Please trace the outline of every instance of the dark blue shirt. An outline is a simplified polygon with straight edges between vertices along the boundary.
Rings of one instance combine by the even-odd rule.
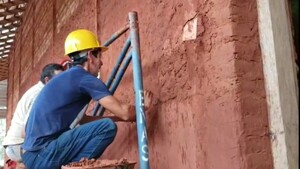
[[[79,66],[75,66],[70,69],[56,76],[48,82],[37,97],[32,107],[25,129],[26,134],[24,143],[21,147],[28,151],[35,151],[43,148],[52,140],[56,138],[64,132],[68,130],[70,125],[85,105],[89,103],[91,99],[95,100],[97,101],[106,96],[111,95],[106,86],[103,82],[92,75]]]

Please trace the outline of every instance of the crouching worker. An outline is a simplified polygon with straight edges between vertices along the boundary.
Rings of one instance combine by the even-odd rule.
[[[40,81],[26,91],[19,101],[16,107],[16,109],[13,115],[13,117],[7,133],[3,140],[2,144],[4,147],[10,163],[14,162],[19,163],[22,161],[21,158],[21,143],[22,145],[24,141],[25,131],[25,125],[29,115],[29,112],[33,103],[37,96],[44,86],[46,84],[56,75],[62,72],[64,68],[60,65],[55,63],[51,63],[43,67],[42,72],[40,76]]]
[[[43,89],[37,98],[36,101],[32,107],[26,127],[26,134],[25,141],[22,147],[22,158],[27,168],[32,169],[60,169],[61,166],[79,160],[84,157],[89,158],[99,158],[105,150],[113,141],[116,135],[117,129],[116,125],[111,118],[102,118],[83,115],[81,126],[71,129],[69,127],[78,114],[92,99],[99,102],[108,111],[115,115],[114,119],[126,121],[135,121],[135,106],[124,104],[119,101],[109,92],[105,84],[97,78],[98,72],[102,65],[101,55],[108,48],[101,46],[95,35],[91,31],[81,29],[72,32],[68,35],[65,41],[65,55],[68,55],[73,62],[73,67],[65,71],[49,82]],[[145,108],[151,103],[152,95],[150,92],[145,92]]]

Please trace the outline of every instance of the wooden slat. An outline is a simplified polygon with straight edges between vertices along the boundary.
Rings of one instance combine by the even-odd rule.
[[[28,0],[9,0],[5,2],[0,2],[0,24],[1,32],[5,31],[5,33],[0,33],[0,81],[6,79],[7,79],[8,71],[8,60],[9,54],[12,48],[13,48],[15,35],[18,31],[18,28],[21,24],[22,15],[24,14]]]

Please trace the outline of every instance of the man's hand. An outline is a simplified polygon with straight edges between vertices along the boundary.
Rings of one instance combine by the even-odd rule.
[[[153,93],[151,91],[147,90],[146,90],[144,92],[144,101],[145,111],[146,111],[152,107],[153,105]]]
[[[150,110],[153,106],[153,93],[151,91],[147,90],[145,90],[144,93],[144,105],[145,111]],[[128,111],[135,114],[132,114],[130,120],[129,118],[128,122],[135,122],[136,120],[136,115],[135,106],[133,105],[131,105],[129,109],[131,111]]]
[[[109,111],[115,115],[113,116],[103,116],[105,117],[113,119],[116,123],[118,121],[129,122],[134,122],[136,121],[136,117],[135,106],[133,105],[122,104],[117,101],[118,102],[111,102],[115,99],[112,99],[113,96],[107,96],[99,101],[99,103],[103,106]],[[147,90],[145,90],[144,93],[144,105],[145,111],[149,110],[153,107],[155,103],[153,98],[153,94],[151,91]],[[113,111],[116,107],[120,107],[124,109],[120,111],[119,110],[120,114],[124,112],[123,110],[126,110],[127,114],[126,112],[127,119],[121,117],[120,115],[116,114],[117,111]],[[119,103],[117,104],[112,104],[114,103]],[[111,107],[110,109],[107,107]]]

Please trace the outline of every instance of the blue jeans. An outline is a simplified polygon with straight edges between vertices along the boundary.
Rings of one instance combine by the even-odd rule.
[[[56,139],[50,142],[47,146],[40,150],[36,151],[27,151],[24,153],[22,155],[23,162],[28,169],[60,169],[62,165],[65,165],[71,162],[78,161],[84,157],[91,159],[92,158],[99,158],[107,147],[112,143],[115,137],[117,132],[117,128],[115,123],[110,119],[103,119],[85,124],[71,130],[65,132]]]

